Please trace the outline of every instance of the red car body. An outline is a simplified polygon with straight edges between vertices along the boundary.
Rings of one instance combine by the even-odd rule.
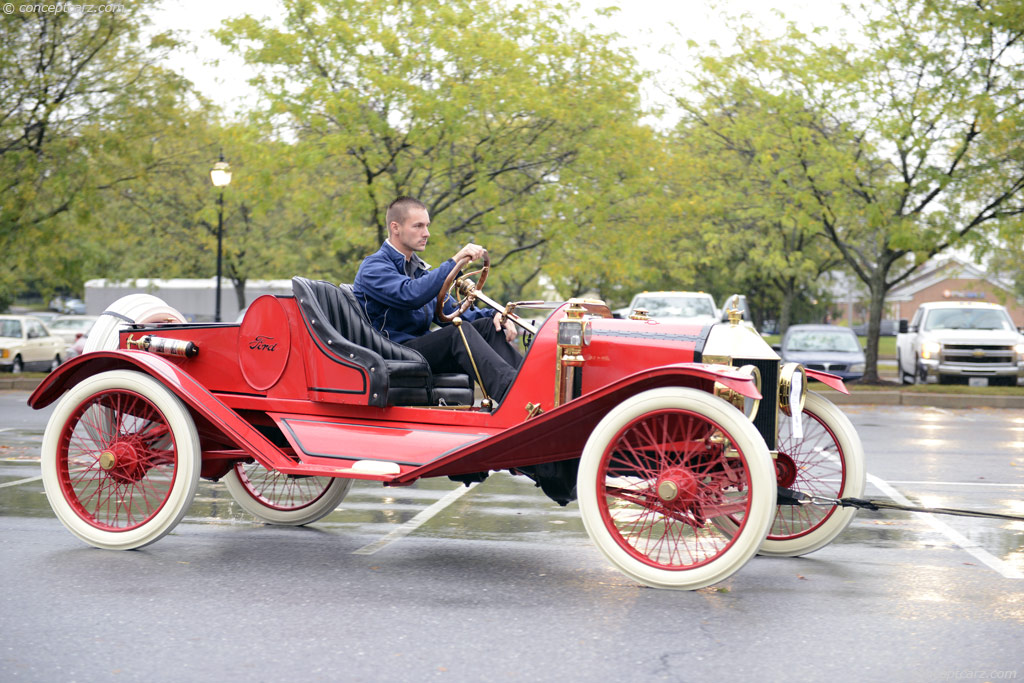
[[[386,405],[387,379],[371,361],[361,362],[314,329],[323,323],[294,297],[263,296],[252,303],[241,323],[131,325],[119,332],[117,349],[95,351],[72,359],[48,376],[28,400],[34,408],[43,408],[86,379],[127,369],[153,378],[182,401],[194,426],[201,454],[199,476],[216,481],[248,462],[285,476],[375,480],[391,486],[410,484],[423,477],[447,476],[467,482],[483,479],[493,469],[542,478],[534,466],[568,462],[573,466],[558,474],[572,491],[551,496],[563,504],[575,497],[576,465],[587,447],[598,450],[599,494],[588,494],[588,505],[598,505],[587,524],[617,527],[616,497],[699,535],[710,517],[727,518],[741,531],[728,531],[709,558],[652,560],[622,533],[601,549],[622,569],[643,583],[688,589],[722,580],[753,554],[760,540],[726,563],[752,518],[753,481],[742,468],[770,468],[779,426],[776,382],[760,391],[751,375],[729,365],[705,363],[711,327],[614,318],[602,302],[563,303],[536,332],[512,387],[500,405]],[[140,481],[148,464],[136,454],[131,467],[110,464],[134,452],[126,437],[113,432],[105,445],[71,451],[83,410],[70,407],[52,420],[44,444],[44,482],[53,505],[69,511],[58,515],[79,537],[102,547],[122,547],[91,536],[123,531],[116,523],[96,519],[87,502],[75,499],[73,462],[89,460],[79,471],[123,486]],[[653,471],[641,487],[638,473],[614,474],[607,463],[624,444],[632,424],[644,429],[648,418],[662,430],[684,431],[630,457],[639,462],[674,443],[701,443],[701,456]],[[612,445],[587,446],[608,415],[640,398],[665,395],[708,396],[676,409],[673,403],[624,420],[627,427],[611,427]],[[567,347],[558,330],[571,311],[586,311],[587,340]],[[771,409],[755,432],[734,404],[762,399]],[[671,577],[719,563],[709,574],[676,583]],[[106,395],[85,393],[78,400],[96,406],[112,405]],[[560,398],[559,377],[575,367],[574,381]],[[759,361],[770,375],[780,364],[766,344],[769,355]],[[807,373],[843,391],[840,380],[824,373]],[[714,496],[696,493],[720,476]],[[153,352],[160,345],[178,347],[178,355]],[[151,542],[168,531],[162,529],[131,547]],[[769,521],[748,532],[765,537]],[[693,463],[714,458],[706,473]],[[815,418],[833,434],[829,416]],[[732,395],[733,405],[714,397],[715,393]],[[135,397],[137,390],[127,388],[115,396]],[[843,442],[838,450],[853,455],[854,447]],[[734,506],[735,490],[749,495]],[[126,526],[133,530],[151,523],[144,520]],[[774,489],[769,503],[757,502],[775,509]],[[623,562],[642,565],[633,573]],[[184,354],[188,342],[198,353]],[[622,563],[613,555],[625,550]]]

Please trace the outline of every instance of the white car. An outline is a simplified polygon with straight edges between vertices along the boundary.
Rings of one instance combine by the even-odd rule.
[[[46,326],[53,335],[61,337],[65,342],[69,346],[73,345],[78,338],[86,334],[98,318],[98,316],[78,315],[64,315],[53,318]]]
[[[643,292],[634,296],[628,308],[630,315],[641,309],[645,310],[650,318],[673,322],[712,324],[718,321],[718,310],[711,294],[703,292],[673,291],[659,291],[655,292]]]
[[[1001,384],[1015,387],[1024,376],[1024,338],[1003,306],[984,302],[940,302],[922,303],[905,331],[901,330],[896,339],[898,372],[902,383],[965,383],[973,385]]]
[[[66,353],[67,344],[59,337],[52,335],[41,320],[31,316],[13,315],[0,315],[0,369],[16,373],[30,370],[51,371],[60,365],[62,358]]]

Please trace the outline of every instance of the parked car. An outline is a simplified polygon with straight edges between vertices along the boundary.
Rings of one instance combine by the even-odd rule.
[[[801,363],[807,369],[821,370],[841,377],[845,380],[854,380],[862,377],[865,369],[865,356],[857,337],[850,328],[833,325],[817,324],[791,325],[781,340],[780,351],[784,361]]]
[[[67,345],[61,338],[51,334],[42,321],[32,316],[16,315],[0,315],[0,369],[16,373],[26,370],[51,371],[61,364]]]
[[[78,338],[86,334],[98,318],[98,316],[76,315],[64,315],[56,317],[46,325],[51,333],[62,338],[68,346],[72,346]]]
[[[35,310],[33,311],[19,311],[19,314],[28,315],[37,318],[47,325],[55,318],[63,314],[54,310],[39,311]]]
[[[932,380],[942,384],[957,382],[978,385],[1001,384],[1015,387],[1024,376],[1024,339],[1003,306],[984,302],[958,302],[940,301],[922,303],[907,327],[897,335],[897,369],[902,383],[926,383]]]
[[[628,308],[631,314],[642,308],[647,312],[648,317],[672,323],[688,323],[711,324],[718,321],[718,310],[711,294],[703,292],[673,291],[658,291],[656,292],[643,292],[634,296]]]
[[[84,301],[78,298],[67,298],[60,296],[56,296],[49,303],[49,308],[62,314],[66,314],[77,315],[86,313],[86,307]]]

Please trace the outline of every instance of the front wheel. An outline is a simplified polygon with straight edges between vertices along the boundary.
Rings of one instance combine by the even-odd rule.
[[[766,444],[751,423],[730,404],[705,392],[688,388],[671,387],[645,391],[622,402],[603,418],[589,437],[581,457],[577,484],[580,509],[587,532],[606,558],[628,577],[651,587],[691,590],[722,581],[738,570],[755,554],[770,525],[776,504],[775,476]],[[734,533],[726,534],[717,526],[716,519],[726,516],[738,522]]]
[[[808,392],[803,415],[803,437],[797,440],[791,432],[791,420],[780,417],[780,425],[776,466],[778,485],[805,493],[828,498],[861,497],[865,487],[865,469],[863,447],[851,422],[835,405],[816,392]],[[778,505],[770,531],[759,551],[761,555],[796,556],[807,554],[830,543],[851,523],[856,511],[850,508],[820,506]]]
[[[342,502],[352,485],[352,479],[321,477],[301,477],[286,475],[275,470],[269,470],[258,463],[238,463],[224,478],[225,485],[233,499],[248,513],[267,523],[281,525],[298,526],[314,522],[328,515]]]
[[[13,361],[11,366],[11,370],[12,374],[21,374],[24,370],[24,363],[20,355],[15,357]]]
[[[912,374],[905,371],[902,364],[902,358],[898,349],[897,351],[897,368],[899,379],[901,385],[908,385],[914,383],[914,378]]]
[[[201,454],[197,431],[186,407],[173,392],[148,375],[136,371],[114,370],[91,376],[69,390],[57,404],[44,432],[41,461],[43,486],[50,504],[63,525],[84,542],[100,548],[128,550],[145,546],[168,534],[185,514],[193,498],[199,478]]]

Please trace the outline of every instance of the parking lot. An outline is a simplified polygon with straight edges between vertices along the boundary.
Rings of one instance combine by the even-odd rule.
[[[498,474],[468,490],[443,478],[396,490],[359,482],[336,512],[307,528],[273,528],[255,522],[236,507],[220,484],[204,482],[187,518],[170,536],[140,551],[114,552],[89,549],[63,529],[46,504],[38,474],[38,445],[45,416],[23,408],[25,392],[0,392],[0,530],[6,542],[0,568],[13,584],[0,601],[0,624],[6,633],[0,664],[6,680],[204,680],[245,679],[374,680],[580,680],[696,680],[754,675],[770,680],[829,677],[834,680],[954,680],[958,672],[1020,672],[1019,642],[1024,626],[1024,523],[896,512],[862,512],[837,542],[803,559],[756,558],[723,584],[689,593],[639,588],[608,565],[585,535],[575,503],[561,509],[521,477]],[[1024,514],[1024,411],[845,406],[866,447],[870,497],[900,497],[917,504]]]

